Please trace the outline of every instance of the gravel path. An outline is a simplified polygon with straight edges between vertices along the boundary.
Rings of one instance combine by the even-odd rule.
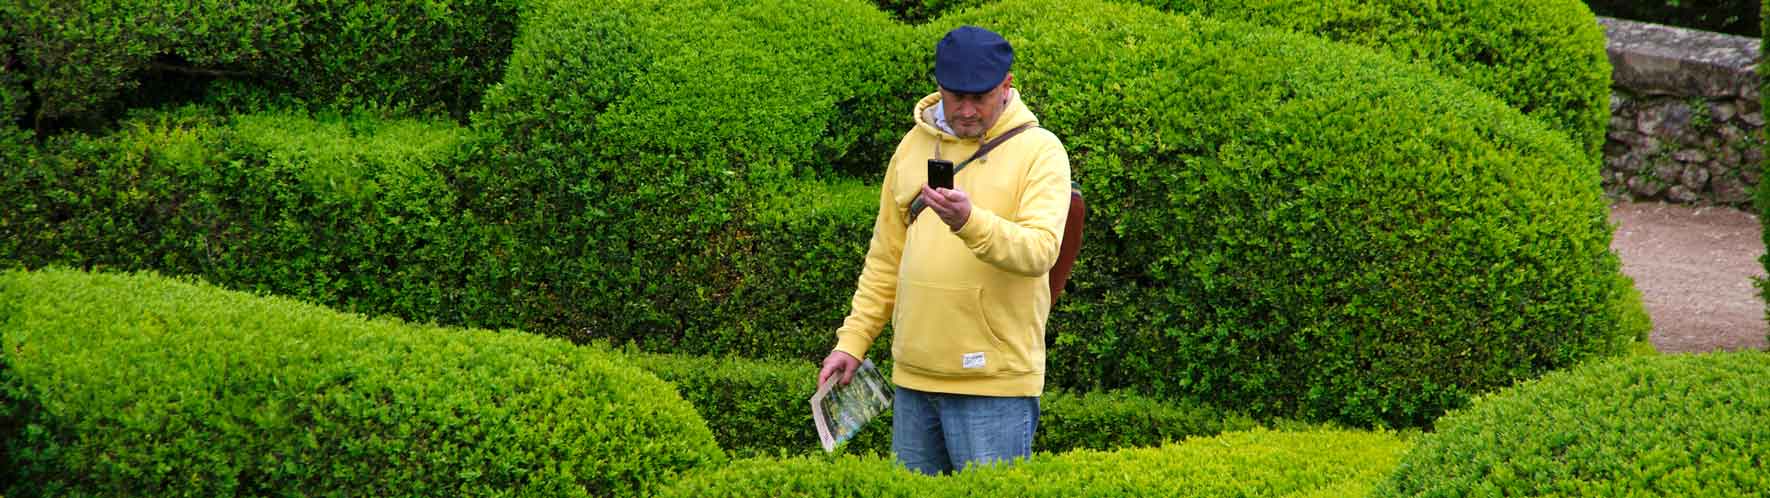
[[[1662,352],[1692,352],[1766,348],[1767,325],[1764,301],[1759,298],[1751,278],[1765,276],[1765,269],[1758,259],[1765,252],[1760,223],[1756,215],[1727,207],[1697,207],[1656,203],[1619,202],[1612,206],[1612,222],[1618,224],[1612,246],[1622,259],[1623,271],[1634,279],[1655,325],[1649,340]]]

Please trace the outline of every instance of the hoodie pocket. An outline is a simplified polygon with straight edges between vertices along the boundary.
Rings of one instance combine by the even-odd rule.
[[[1009,370],[1009,357],[985,317],[982,309],[979,288],[934,284],[904,280],[901,285],[893,319],[896,337],[893,341],[893,358],[899,365],[911,367],[924,373],[947,376],[969,376],[990,375]]]

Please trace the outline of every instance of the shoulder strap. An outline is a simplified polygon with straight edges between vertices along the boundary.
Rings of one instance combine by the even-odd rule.
[[[955,166],[954,170],[955,174],[973,161],[986,156],[992,150],[1003,143],[1024,131],[1037,127],[1036,123],[1029,122],[1012,129],[987,142],[980,146],[974,154],[963,162]]]
[[[1038,127],[1036,123],[1029,122],[1014,128],[981,145],[976,152],[963,162],[954,166],[954,176],[974,161],[984,157],[995,148],[1015,136],[1027,130]],[[927,206],[919,194],[912,201],[909,209],[908,222],[913,224],[918,215]]]

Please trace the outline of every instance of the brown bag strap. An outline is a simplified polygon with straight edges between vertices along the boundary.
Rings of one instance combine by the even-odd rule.
[[[1037,127],[1036,123],[1029,122],[1014,128],[983,144],[967,160],[954,166],[954,177],[968,165],[974,161],[985,156],[996,147],[1024,131]],[[918,193],[909,206],[908,223],[913,224],[919,214],[926,206],[919,193]]]

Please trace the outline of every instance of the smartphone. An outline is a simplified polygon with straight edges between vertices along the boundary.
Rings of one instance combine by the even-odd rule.
[[[953,189],[954,173],[954,165],[951,161],[939,159],[929,159],[927,164],[928,172],[928,184],[930,188],[940,188]]]

